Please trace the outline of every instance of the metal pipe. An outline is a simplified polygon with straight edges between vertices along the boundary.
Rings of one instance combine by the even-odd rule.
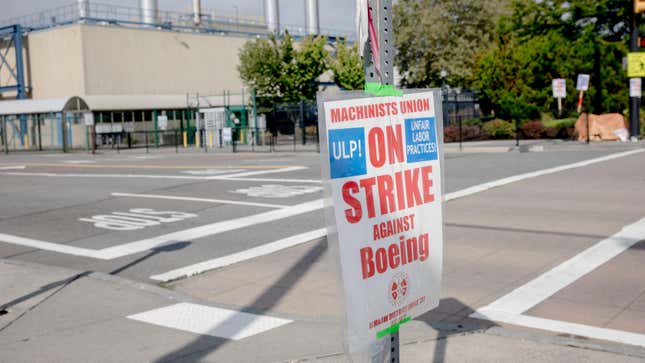
[[[265,0],[264,5],[265,23],[266,21],[267,28],[270,32],[275,34],[279,34],[280,30],[279,7],[279,0]]]
[[[193,0],[193,19],[194,23],[196,26],[201,24],[201,0]]]
[[[148,25],[154,25],[158,23],[158,0],[140,0],[140,9],[141,23]]]
[[[319,22],[319,11],[318,0],[305,0],[305,23],[306,33],[309,35],[316,35],[320,33]]]
[[[89,17],[89,0],[78,0],[77,3],[78,4],[79,18],[83,19]]]

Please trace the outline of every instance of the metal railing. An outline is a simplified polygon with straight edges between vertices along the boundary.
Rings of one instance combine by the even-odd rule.
[[[195,25],[192,12],[168,11],[159,10],[154,25],[142,22],[141,8],[94,2],[90,1],[88,5],[81,10],[77,2],[27,15],[0,20],[0,26],[19,24],[31,30],[36,30],[74,23],[81,22],[128,27],[148,27],[179,31],[219,33],[247,36],[266,36],[270,34],[263,19],[248,18],[246,17],[219,15],[214,11],[204,11],[201,15],[201,21],[200,25]],[[320,28],[320,33],[333,38],[353,39],[354,33],[350,30],[340,29]],[[281,32],[288,30],[291,35],[298,37],[307,35],[304,25],[280,24]]]
[[[454,91],[446,92],[447,91],[442,92],[443,104],[442,108],[443,110],[444,126],[455,125],[463,121],[475,119],[479,119],[483,116],[479,107],[479,101],[475,92],[465,90],[458,92]]]
[[[147,153],[149,149],[156,148],[173,147],[177,153],[182,145],[182,132],[178,129],[173,130],[139,131],[95,134],[95,149],[112,149],[118,152],[125,149],[145,149]]]

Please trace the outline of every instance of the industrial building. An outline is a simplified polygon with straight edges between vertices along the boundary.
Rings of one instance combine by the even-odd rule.
[[[202,11],[200,0],[192,0],[192,12],[170,12],[159,10],[157,0],[141,0],[138,9],[95,3],[91,0],[79,0],[64,7],[22,18],[7,20],[0,24],[0,124],[2,132],[0,143],[11,149],[62,149],[106,142],[105,133],[120,136],[125,132],[150,131],[177,129],[188,134],[191,143],[195,127],[205,127],[197,110],[217,109],[226,111],[226,123],[238,122],[245,126],[257,127],[253,110],[253,90],[245,89],[237,71],[239,49],[250,39],[282,33],[277,0],[264,0],[265,19],[231,19]],[[320,33],[317,0],[304,0],[306,5],[306,28],[288,30],[295,36]],[[331,37],[347,36],[325,33]]]

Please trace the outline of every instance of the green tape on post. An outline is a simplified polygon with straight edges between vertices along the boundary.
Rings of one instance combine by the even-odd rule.
[[[402,96],[403,94],[402,90],[398,90],[392,85],[383,84],[376,82],[365,82],[365,92],[377,96]]]
[[[399,322],[381,331],[377,332],[377,339],[379,339],[387,335],[390,335],[399,331],[399,327],[403,324],[408,322],[411,321],[411,317],[406,317]]]

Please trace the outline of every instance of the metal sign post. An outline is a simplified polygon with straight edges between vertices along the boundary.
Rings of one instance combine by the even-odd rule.
[[[557,99],[558,111],[558,115],[561,116],[562,112],[562,99],[567,97],[566,96],[566,80],[564,79],[553,79],[552,82],[552,87],[553,97]]]
[[[392,0],[368,0],[369,12],[371,13],[369,17],[373,19],[378,41],[378,47],[372,47],[373,37],[368,37],[368,44],[365,48],[364,62],[365,78],[366,85],[369,83],[378,83],[393,86],[393,33],[391,21],[392,4]],[[389,356],[392,363],[399,363],[399,332],[397,330],[391,333],[389,345],[390,351]],[[378,50],[377,61],[377,65],[373,52],[374,49]]]
[[[369,10],[374,23],[375,33],[378,38],[378,45],[373,48],[372,39],[368,40],[369,44],[365,48],[364,56],[365,66],[365,83],[378,83],[386,85],[393,85],[393,34],[391,20],[392,4],[392,0],[368,0]],[[378,49],[377,57],[378,63],[374,62],[375,58],[372,49]]]
[[[584,94],[588,89],[589,85],[590,75],[586,74],[579,74],[577,79],[577,83],[576,88],[579,92],[579,96],[577,110],[578,113],[581,113],[583,104]]]
[[[2,125],[1,123],[2,130],[2,139],[4,147],[4,150],[5,154],[9,154],[9,150],[7,132],[7,125],[6,116],[2,115]]]
[[[577,79],[576,88],[579,92],[579,97],[577,107],[577,111],[579,114],[582,113],[583,108],[583,104],[584,94],[588,89],[589,85],[590,75],[586,74],[579,74]],[[586,124],[587,138],[586,143],[589,144],[590,142],[590,136],[589,111],[587,106],[586,113]]]
[[[630,52],[628,55],[628,78],[639,78],[645,76],[645,53],[639,52],[639,48],[640,48],[638,40],[640,37],[639,25],[641,16],[640,13],[645,11],[645,10],[641,1],[634,1],[634,6],[632,14],[632,19],[629,47],[630,45]],[[630,96],[629,109],[630,120],[629,121],[629,129],[632,141],[637,141],[640,131],[640,118],[639,114],[640,110],[640,98]]]

